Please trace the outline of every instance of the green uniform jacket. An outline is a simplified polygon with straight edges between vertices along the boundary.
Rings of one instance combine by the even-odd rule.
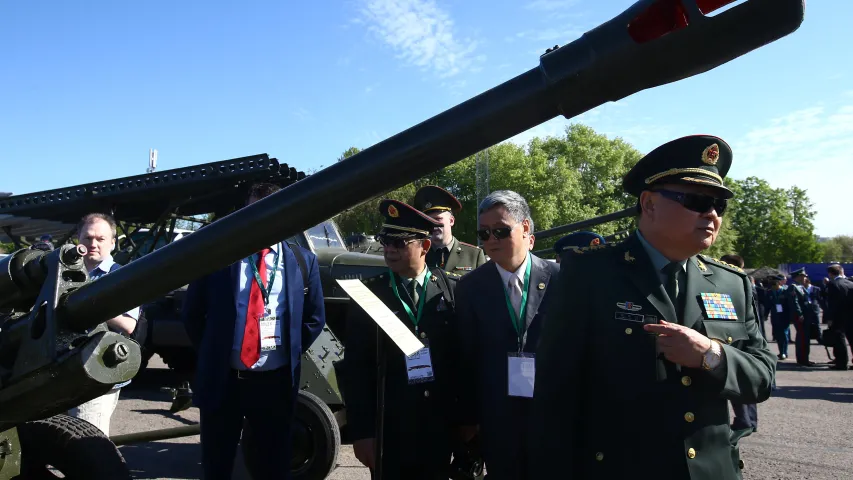
[[[730,430],[728,401],[747,404],[762,402],[768,398],[777,362],[757,328],[756,313],[750,282],[742,270],[700,255],[690,258],[687,264],[684,319],[681,323],[723,343],[724,359],[715,370],[683,368],[657,356],[655,336],[643,332],[643,324],[675,320],[675,310],[636,233],[620,244],[593,247],[567,257],[561,267],[556,304],[549,310],[537,349],[531,463],[535,469],[531,478],[606,479],[622,480],[632,478],[715,480],[740,479],[738,439],[747,432]],[[700,293],[728,293],[736,312],[737,320],[709,319],[704,310]]]
[[[453,387],[456,381],[453,355],[457,351],[455,343],[455,316],[450,299],[445,298],[435,278],[444,272],[432,268],[432,276],[427,283],[424,311],[418,325],[418,338],[429,344],[434,373],[434,381],[409,385],[404,354],[383,332],[382,337],[387,360],[385,391],[384,444],[383,457],[387,478],[399,478],[394,472],[419,467],[448,468],[452,449],[451,428],[455,425],[456,397]],[[353,303],[346,320],[347,342],[344,371],[342,375],[349,433],[352,440],[376,437],[376,349],[377,326],[357,304]],[[414,333],[415,328],[390,285],[390,275],[386,272],[365,282],[369,289]],[[449,290],[455,291],[457,275],[447,274]],[[398,290],[402,298],[410,301],[399,278]]]
[[[486,263],[485,254],[481,248],[460,241],[454,237],[448,248],[440,249],[431,249],[427,256],[427,265],[431,268],[441,268],[448,272],[451,272],[463,275]]]

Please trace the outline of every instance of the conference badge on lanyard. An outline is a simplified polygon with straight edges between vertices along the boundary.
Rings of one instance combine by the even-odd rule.
[[[431,359],[431,354],[428,341],[424,341],[425,346],[410,356],[406,357],[406,366],[407,370],[408,384],[416,384],[433,381],[434,375]],[[424,288],[424,293],[420,297],[418,304],[417,316],[414,314],[408,304],[400,297],[394,272],[389,269],[391,287],[395,295],[402,305],[414,327],[416,333],[418,333],[418,326],[424,310],[426,297],[426,288]],[[424,281],[424,286],[428,285],[432,273],[427,269]]]
[[[508,395],[513,397],[532,398],[534,389],[535,367],[535,356],[531,353],[522,352],[526,342],[526,313],[532,261],[528,253],[527,263],[524,276],[521,301],[518,314],[514,309],[508,293],[505,288],[506,303],[515,330],[517,334],[518,352],[509,352],[507,357],[508,379]]]
[[[269,307],[269,297],[274,285],[282,246],[280,243],[279,248],[275,253],[273,261],[273,265],[268,284],[265,288],[258,270],[256,258],[257,254],[253,255],[249,261],[256,282],[262,294],[264,305],[264,310],[263,314],[259,319],[261,351],[270,351],[274,350],[281,345],[281,325],[279,320]]]

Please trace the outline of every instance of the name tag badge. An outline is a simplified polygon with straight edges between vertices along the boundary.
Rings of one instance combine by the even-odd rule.
[[[779,313],[783,313],[783,305],[781,304],[776,304],[776,312]]]
[[[260,323],[261,351],[270,351],[274,350],[281,345],[281,326],[276,316],[265,316],[260,318],[259,323]]]
[[[409,385],[434,381],[434,375],[431,357],[430,349],[427,343],[427,345],[410,356],[406,357],[406,364],[408,380]]]
[[[510,352],[508,355],[508,395],[512,397],[532,398],[534,391],[535,369],[535,355],[527,353],[520,353]]]

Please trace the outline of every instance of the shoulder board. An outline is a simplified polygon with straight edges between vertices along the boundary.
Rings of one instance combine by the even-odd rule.
[[[587,246],[583,247],[566,247],[563,251],[563,253],[578,254],[584,254],[596,251],[605,250],[610,249],[618,244],[612,243],[608,244]]]
[[[459,274],[454,272],[448,272],[446,271],[445,273],[448,278],[455,280],[461,279],[462,277],[463,276]]]
[[[475,249],[479,250],[480,248],[480,247],[457,240],[457,242],[461,245]]]
[[[746,275],[746,273],[739,267],[720,260],[715,258],[700,254],[701,255],[697,255],[706,263],[714,265],[722,268],[726,270],[731,271],[740,275]]]

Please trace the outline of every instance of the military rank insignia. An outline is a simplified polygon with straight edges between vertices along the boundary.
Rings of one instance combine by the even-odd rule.
[[[717,293],[702,293],[700,294],[708,319],[733,320],[737,320],[737,315],[730,295]]]

